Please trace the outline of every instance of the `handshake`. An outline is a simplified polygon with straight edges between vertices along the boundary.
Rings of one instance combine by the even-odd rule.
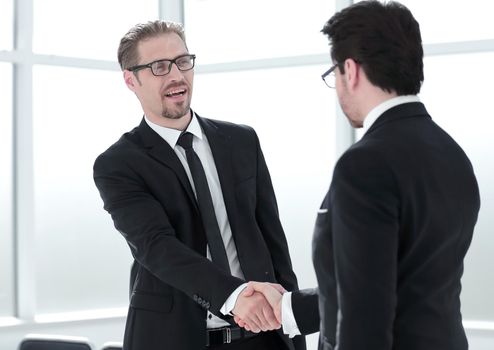
[[[263,331],[275,330],[281,328],[282,320],[281,312],[282,296],[286,291],[281,285],[267,282],[249,282],[247,286],[239,295],[234,308],[232,311],[236,323],[247,330],[256,333]]]

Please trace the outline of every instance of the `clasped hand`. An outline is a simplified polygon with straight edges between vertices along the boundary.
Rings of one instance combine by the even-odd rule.
[[[247,287],[240,293],[232,312],[236,323],[247,330],[256,333],[263,331],[267,331],[281,328],[281,306],[282,294],[287,291],[281,285],[272,283],[249,282]]]

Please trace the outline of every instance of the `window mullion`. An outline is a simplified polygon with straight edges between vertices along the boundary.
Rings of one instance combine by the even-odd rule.
[[[33,137],[32,92],[32,66],[33,0],[19,0],[15,2],[14,17],[15,22],[14,31],[14,50],[22,59],[14,64],[13,76],[14,152],[14,222],[15,266],[16,316],[26,321],[34,320],[36,295],[35,280],[35,240],[34,223],[35,217],[34,208]]]

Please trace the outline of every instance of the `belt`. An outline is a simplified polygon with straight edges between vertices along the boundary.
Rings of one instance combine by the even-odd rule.
[[[253,337],[259,334],[247,331],[244,329],[239,327],[235,327],[225,327],[213,329],[207,329],[206,336],[206,346],[208,347],[214,345],[228,344],[238,340]]]

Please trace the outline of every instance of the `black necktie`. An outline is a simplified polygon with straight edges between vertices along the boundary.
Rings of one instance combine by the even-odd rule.
[[[212,261],[226,272],[230,272],[228,260],[215,214],[211,195],[204,169],[198,156],[192,146],[193,135],[188,132],[184,132],[178,139],[177,144],[185,149],[187,161],[191,172],[196,192],[197,201],[199,208],[211,255]]]

